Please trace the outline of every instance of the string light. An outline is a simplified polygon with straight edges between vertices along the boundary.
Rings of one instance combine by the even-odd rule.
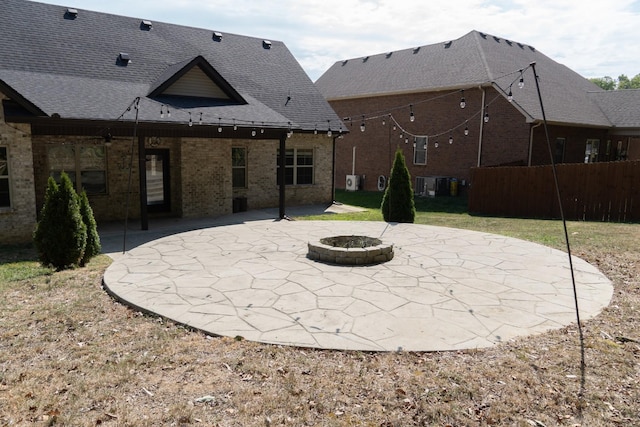
[[[484,121],[486,124],[489,121],[488,106],[489,105],[485,106]]]
[[[437,148],[439,147],[439,143],[437,141],[434,143],[434,147]]]
[[[237,127],[236,120],[234,117],[233,122],[233,130],[236,131],[237,131]]]
[[[463,109],[466,107],[466,101],[464,95],[464,89],[462,89],[461,92],[460,108]]]
[[[362,115],[362,121],[360,127],[361,132],[364,132],[365,130],[365,117],[366,116]]]
[[[294,134],[293,133],[291,125],[291,122],[288,122],[288,125],[287,138],[292,138],[290,137]]]
[[[523,71],[525,70],[520,70],[520,77],[519,79],[518,86],[521,90],[524,86],[524,84]]]
[[[509,87],[509,91],[507,97],[508,102],[510,102],[510,104],[513,100],[513,96],[511,88],[511,84]]]
[[[414,105],[410,104],[410,122],[414,122],[415,120],[415,116],[413,110],[413,106]]]
[[[453,144],[453,137],[451,134],[448,141],[450,145]]]
[[[263,134],[264,134],[265,130],[264,129],[264,122],[263,120],[262,125],[260,129],[260,133]]]
[[[332,135],[332,133],[330,125],[330,120],[327,120],[328,126],[327,137],[331,137]]]
[[[202,125],[203,123],[203,114],[204,113],[200,112],[199,121],[199,125]]]
[[[464,135],[467,136],[469,135],[469,131],[468,126],[466,120],[465,123]]]
[[[189,121],[188,126],[191,127],[193,126],[193,124],[191,112],[189,112]]]
[[[314,125],[314,135],[317,135],[318,134],[317,125],[318,124]]]
[[[223,129],[221,125],[221,118],[219,118],[218,131],[220,134],[223,130]]]

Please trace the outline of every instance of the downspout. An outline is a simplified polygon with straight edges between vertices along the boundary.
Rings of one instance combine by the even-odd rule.
[[[542,122],[538,122],[530,127],[530,137],[528,155],[528,162],[527,166],[531,167],[532,159],[533,140],[534,134],[534,129],[542,125]]]
[[[478,148],[477,167],[480,167],[481,165],[482,148],[483,142],[484,119],[486,94],[486,90],[480,86],[479,88],[482,90],[482,114],[480,114],[480,131],[479,135]]]

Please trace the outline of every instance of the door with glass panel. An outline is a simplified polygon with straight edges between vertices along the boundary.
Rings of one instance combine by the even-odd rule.
[[[147,207],[149,212],[166,212],[170,211],[170,205],[169,150],[165,149],[146,149],[146,181]]]

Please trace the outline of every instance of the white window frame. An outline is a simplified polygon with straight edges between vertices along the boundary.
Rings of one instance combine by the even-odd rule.
[[[414,139],[413,162],[414,165],[427,165],[427,156],[428,136],[415,136]]]
[[[600,139],[587,139],[585,146],[585,163],[593,163],[598,161],[599,151]]]

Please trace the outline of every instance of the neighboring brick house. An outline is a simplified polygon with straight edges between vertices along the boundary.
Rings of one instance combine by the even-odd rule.
[[[571,70],[545,56],[533,47],[476,31],[472,31],[457,40],[393,52],[338,61],[317,80],[316,85],[347,126],[350,133],[338,142],[336,149],[336,188],[357,187],[367,190],[382,189],[389,172],[396,148],[402,148],[418,194],[430,190],[435,181],[424,177],[456,178],[459,184],[468,184],[470,168],[504,165],[537,165],[551,163],[542,122],[543,118],[531,63],[538,75],[553,153],[557,162],[607,161],[640,158],[640,90],[606,92]]]
[[[70,175],[78,190],[86,189],[98,223],[135,217],[146,230],[150,216],[201,217],[222,215],[245,209],[279,207],[283,217],[285,206],[333,201],[332,167],[335,132],[344,125],[283,43],[232,34],[20,0],[2,0],[0,50],[0,244],[29,240],[43,201],[49,175],[58,178],[63,170]],[[285,174],[279,174],[279,164],[285,165]],[[280,187],[281,177],[288,184]]]

